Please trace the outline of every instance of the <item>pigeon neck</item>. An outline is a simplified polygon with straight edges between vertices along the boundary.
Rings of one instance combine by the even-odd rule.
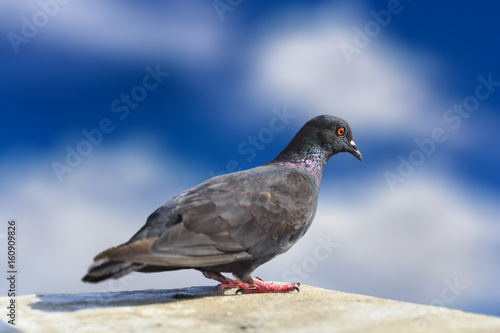
[[[289,167],[300,170],[303,175],[315,184],[316,190],[319,190],[323,170],[330,156],[318,145],[310,145],[300,146],[294,149],[293,147],[287,147],[273,160],[269,164]]]

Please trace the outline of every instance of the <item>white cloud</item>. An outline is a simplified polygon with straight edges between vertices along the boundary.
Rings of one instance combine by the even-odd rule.
[[[223,34],[222,27],[210,5],[197,1],[178,1],[174,4],[160,3],[144,5],[114,1],[71,1],[66,4],[60,4],[58,9],[49,5],[53,14],[46,23],[39,27],[38,32],[27,44],[20,44],[21,51],[37,38],[46,45],[57,45],[61,48],[70,50],[74,49],[83,54],[90,53],[108,54],[116,59],[169,59],[169,61],[188,62],[190,66],[216,60],[219,48],[220,39]],[[22,17],[26,17],[31,23],[35,14],[42,11],[38,1],[22,2],[11,3],[6,9],[10,15],[6,15],[3,25],[5,31],[21,35],[23,24]]]
[[[384,31],[358,54],[354,54],[352,62],[347,62],[339,46],[342,42],[353,43],[353,22],[363,21],[359,14],[347,21],[343,14],[330,6],[320,9],[322,13],[329,12],[328,22],[324,16],[317,22],[313,21],[319,14],[313,12],[301,13],[296,19],[307,17],[314,23],[277,29],[271,24],[265,36],[255,50],[256,62],[252,71],[254,75],[250,90],[260,98],[265,97],[285,101],[289,105],[294,105],[295,109],[302,108],[310,115],[327,114],[335,114],[347,119],[358,127],[364,127],[365,132],[371,130],[383,135],[385,129],[399,129],[403,132],[412,131],[421,126],[428,127],[428,107],[423,106],[429,103],[430,93],[424,82],[425,75],[430,73],[433,66],[427,55],[420,58],[414,50],[406,50],[390,40],[389,31]]]

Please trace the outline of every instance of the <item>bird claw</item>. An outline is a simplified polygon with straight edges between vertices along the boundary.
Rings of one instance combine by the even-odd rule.
[[[264,281],[260,278],[252,278],[253,282],[251,284],[235,280],[230,279],[218,273],[206,271],[202,273],[208,278],[213,279],[221,283],[217,286],[217,290],[223,290],[227,289],[238,288],[234,294],[269,293],[285,293],[290,292],[294,290],[300,292],[299,287],[301,283],[296,283],[284,285],[279,285],[272,283],[268,283]]]

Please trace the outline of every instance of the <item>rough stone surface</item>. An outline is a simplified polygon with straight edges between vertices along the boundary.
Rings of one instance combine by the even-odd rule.
[[[16,326],[7,325],[4,314],[0,323],[0,332],[78,332],[201,332],[260,332],[384,332],[500,332],[500,318],[473,314],[444,308],[406,303],[328,290],[302,285],[300,293],[274,294],[235,295],[235,290],[217,291],[215,287],[198,287],[170,290],[151,290],[88,294],[49,294],[18,296]],[[2,309],[9,300],[5,297],[0,297],[0,302]]]

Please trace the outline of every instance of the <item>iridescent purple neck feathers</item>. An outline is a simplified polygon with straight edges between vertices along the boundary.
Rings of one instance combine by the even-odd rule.
[[[316,145],[308,145],[296,152],[292,151],[283,151],[272,161],[267,164],[272,165],[276,165],[288,167],[296,169],[306,176],[314,185],[316,191],[319,191],[323,170],[329,158],[330,158],[324,150]]]

